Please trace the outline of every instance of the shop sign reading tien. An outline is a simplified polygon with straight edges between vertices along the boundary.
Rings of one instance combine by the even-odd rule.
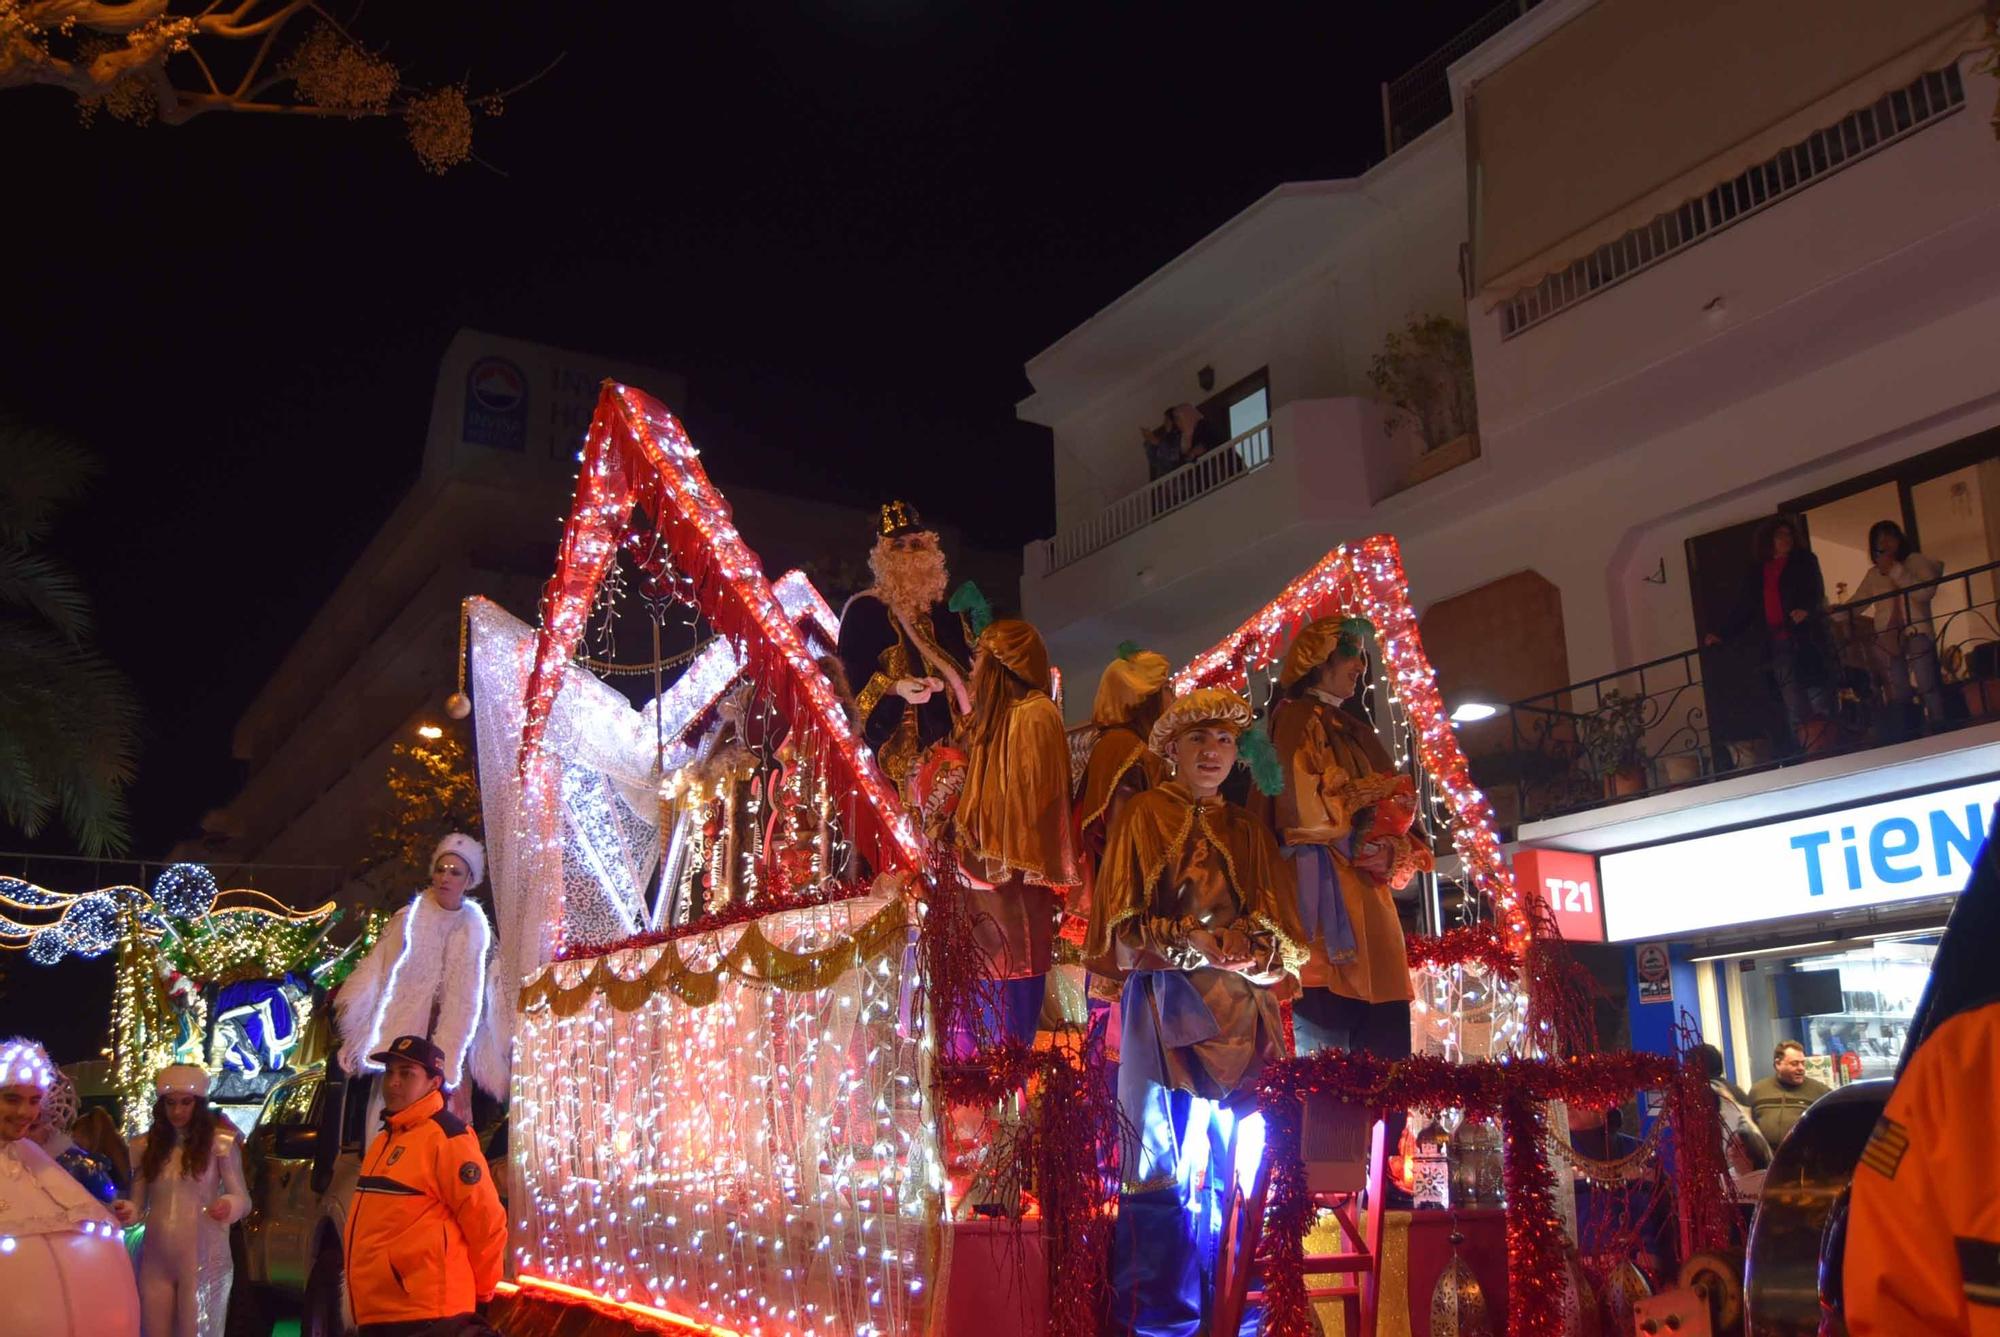
[[[1964,889],[2000,793],[2000,780],[1992,780],[1599,857],[1599,879],[1608,940],[1628,941],[1953,894]]]

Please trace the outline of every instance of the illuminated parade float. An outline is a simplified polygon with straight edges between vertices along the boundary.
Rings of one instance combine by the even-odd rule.
[[[967,926],[976,889],[950,846],[955,757],[949,744],[915,759],[901,788],[885,774],[848,694],[872,706],[870,685],[839,681],[839,620],[801,574],[770,583],[678,421],[651,398],[616,384],[604,388],[537,632],[478,600],[468,604],[471,669],[500,953],[513,1020],[511,1331],[555,1331],[560,1324],[741,1333],[1097,1332],[1108,1310],[1120,1114],[1113,1104],[1104,1020],[1084,1003],[1076,952],[1058,949],[1035,1036],[992,1022],[999,985]],[[1669,1057],[1597,1052],[1586,993],[1541,902],[1518,895],[1484,798],[1470,780],[1421,646],[1394,540],[1380,536],[1336,548],[1229,637],[1173,676],[1183,700],[1239,694],[1272,705],[1289,641],[1318,620],[1361,629],[1377,682],[1372,728],[1389,760],[1383,791],[1403,793],[1435,936],[1407,940],[1414,1054],[1389,1058],[1335,1049],[1266,1063],[1250,1096],[1268,1127],[1263,1156],[1231,1133],[1239,1174],[1209,1176],[1210,1299],[1218,1315],[1261,1309],[1266,1331],[1309,1332],[1316,1304],[1365,1332],[1596,1332],[1600,1309],[1625,1324],[1665,1277],[1648,1244],[1664,1233],[1695,1270],[1736,1237],[1724,1176],[1713,1128],[1704,1076]],[[654,628],[651,696],[635,703],[587,656],[609,620],[636,607]],[[1645,1091],[1660,1092],[1646,1136],[1608,1160],[1577,1153],[1566,1130]],[[1457,1195],[1450,1213],[1382,1211],[1397,1190]],[[693,641],[679,678],[663,682],[662,629]],[[968,625],[982,657],[1010,651]]]

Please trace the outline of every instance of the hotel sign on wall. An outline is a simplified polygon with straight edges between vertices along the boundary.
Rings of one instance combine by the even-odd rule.
[[[1608,940],[1631,941],[1955,894],[1964,888],[2000,797],[2000,780],[1991,780],[1804,817],[1601,856],[1597,863]]]

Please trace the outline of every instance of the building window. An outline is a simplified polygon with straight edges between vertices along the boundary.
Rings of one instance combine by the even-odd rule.
[[[1209,422],[1225,429],[1226,439],[1233,440],[1244,436],[1270,419],[1268,368],[1261,368],[1254,373],[1238,381],[1199,405],[1203,417]]]

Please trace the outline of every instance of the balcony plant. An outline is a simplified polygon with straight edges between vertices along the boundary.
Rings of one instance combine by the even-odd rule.
[[[1369,375],[1379,398],[1410,415],[1418,426],[1426,452],[1437,451],[1477,435],[1477,412],[1470,339],[1465,324],[1447,316],[1434,315],[1415,318],[1403,329],[1390,331],[1372,360]],[[1393,419],[1384,429],[1392,437],[1399,426]]]
[[[1606,798],[1624,797],[1641,792],[1647,787],[1643,741],[1646,730],[1646,697],[1612,689],[1601,694],[1597,708],[1582,718],[1578,727],[1585,752],[1602,781]]]

